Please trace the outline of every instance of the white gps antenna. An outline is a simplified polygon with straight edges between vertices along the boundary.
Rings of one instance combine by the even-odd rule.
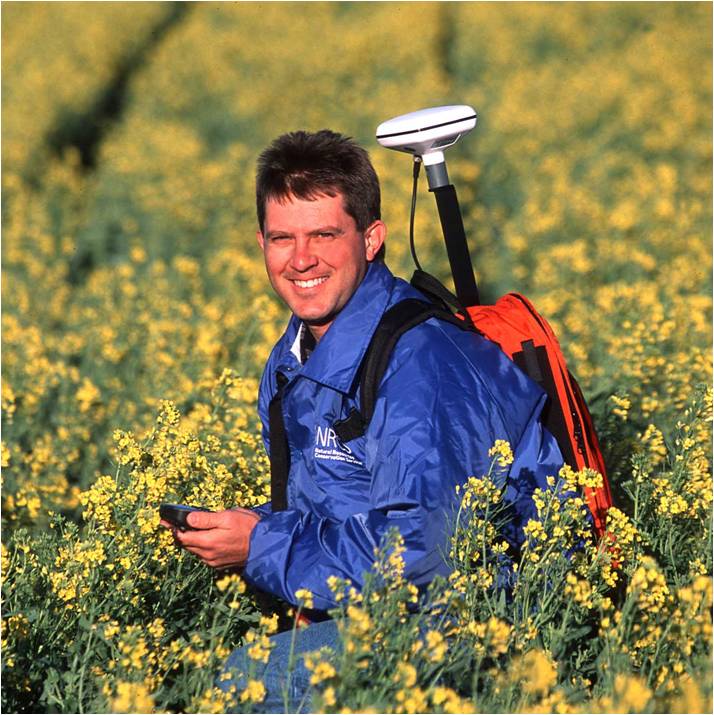
[[[430,189],[449,184],[443,150],[453,145],[464,135],[475,127],[477,119],[476,111],[468,105],[451,105],[423,109],[395,117],[380,124],[376,132],[377,141],[384,147],[408,153],[420,158],[425,165]]]
[[[457,297],[463,306],[479,305],[480,301],[455,188],[449,181],[444,154],[444,150],[453,145],[476,126],[477,112],[469,105],[450,105],[423,109],[398,116],[380,124],[376,131],[376,139],[383,147],[411,154],[414,158],[412,203],[410,217],[410,247],[417,271],[414,275],[423,274],[417,258],[414,243],[414,219],[419,169],[421,162],[425,164],[429,189],[435,195]]]

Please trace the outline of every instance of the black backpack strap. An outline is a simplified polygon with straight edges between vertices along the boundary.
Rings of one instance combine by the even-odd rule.
[[[281,372],[277,372],[276,377],[278,388],[276,393],[269,404],[269,430],[271,477],[271,504],[273,513],[287,509],[287,498],[286,494],[288,477],[290,466],[290,452],[283,418],[282,405],[283,391],[288,382],[288,378]]]
[[[522,350],[513,353],[512,358],[514,363],[527,375],[543,389],[547,396],[545,404],[540,417],[541,422],[556,440],[561,450],[564,461],[577,471],[577,465],[572,447],[567,424],[565,419],[545,347],[541,346],[535,347],[534,340],[528,340],[521,343]],[[577,419],[576,413],[572,410],[573,418]]]
[[[416,288],[431,300],[435,304],[450,312],[454,312],[461,317],[468,323],[474,325],[471,317],[457,297],[443,285],[440,281],[430,274],[418,269],[413,274],[410,282],[412,286]]]
[[[472,329],[470,324],[457,317],[443,307],[417,299],[407,299],[397,303],[385,312],[373,335],[362,362],[360,373],[360,410],[353,408],[347,417],[334,423],[333,428],[339,440],[344,443],[363,435],[373,415],[378,390],[395,346],[403,334],[417,325],[433,317],[452,323],[463,329]]]

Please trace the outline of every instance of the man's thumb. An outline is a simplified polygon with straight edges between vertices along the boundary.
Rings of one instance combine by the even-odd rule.
[[[186,521],[189,526],[196,529],[211,529],[219,526],[221,519],[222,513],[198,511],[188,513]]]

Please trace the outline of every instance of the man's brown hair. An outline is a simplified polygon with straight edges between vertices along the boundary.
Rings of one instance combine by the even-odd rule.
[[[284,200],[291,195],[304,200],[313,199],[320,195],[336,196],[338,192],[343,195],[344,209],[355,221],[358,232],[363,232],[376,220],[381,218],[379,181],[366,151],[350,138],[329,130],[325,129],[317,132],[295,131],[280,136],[259,156],[257,164],[256,191],[257,214],[260,230],[264,231],[265,207],[268,199]]]

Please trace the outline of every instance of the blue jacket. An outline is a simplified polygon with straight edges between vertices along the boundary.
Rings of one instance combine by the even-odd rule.
[[[504,535],[514,546],[523,542],[522,524],[535,513],[531,495],[535,487],[546,487],[546,475],[557,475],[563,461],[556,442],[538,421],[546,395],[489,340],[434,318],[405,333],[396,346],[378,393],[374,414],[364,436],[341,445],[331,428],[359,402],[358,368],[383,312],[397,301],[421,295],[406,282],[393,276],[383,263],[371,263],[362,283],[302,366],[296,346],[301,322],[294,316],[271,353],[260,385],[259,406],[265,444],[269,453],[268,406],[277,389],[276,371],[289,377],[282,403],[284,420],[290,446],[290,468],[286,511],[271,513],[270,504],[258,508],[261,517],[252,534],[244,577],[258,588],[296,604],[295,591],[304,587],[313,593],[315,609],[325,610],[336,605],[325,580],[331,575],[350,579],[358,588],[374,560],[374,550],[390,527],[397,526],[405,542],[405,576],[422,588],[437,574],[449,574],[445,559],[451,530],[449,516],[458,504],[456,488],[472,476],[486,475],[490,462],[488,451],[497,438],[508,440],[514,453],[504,497],[514,513]]]

